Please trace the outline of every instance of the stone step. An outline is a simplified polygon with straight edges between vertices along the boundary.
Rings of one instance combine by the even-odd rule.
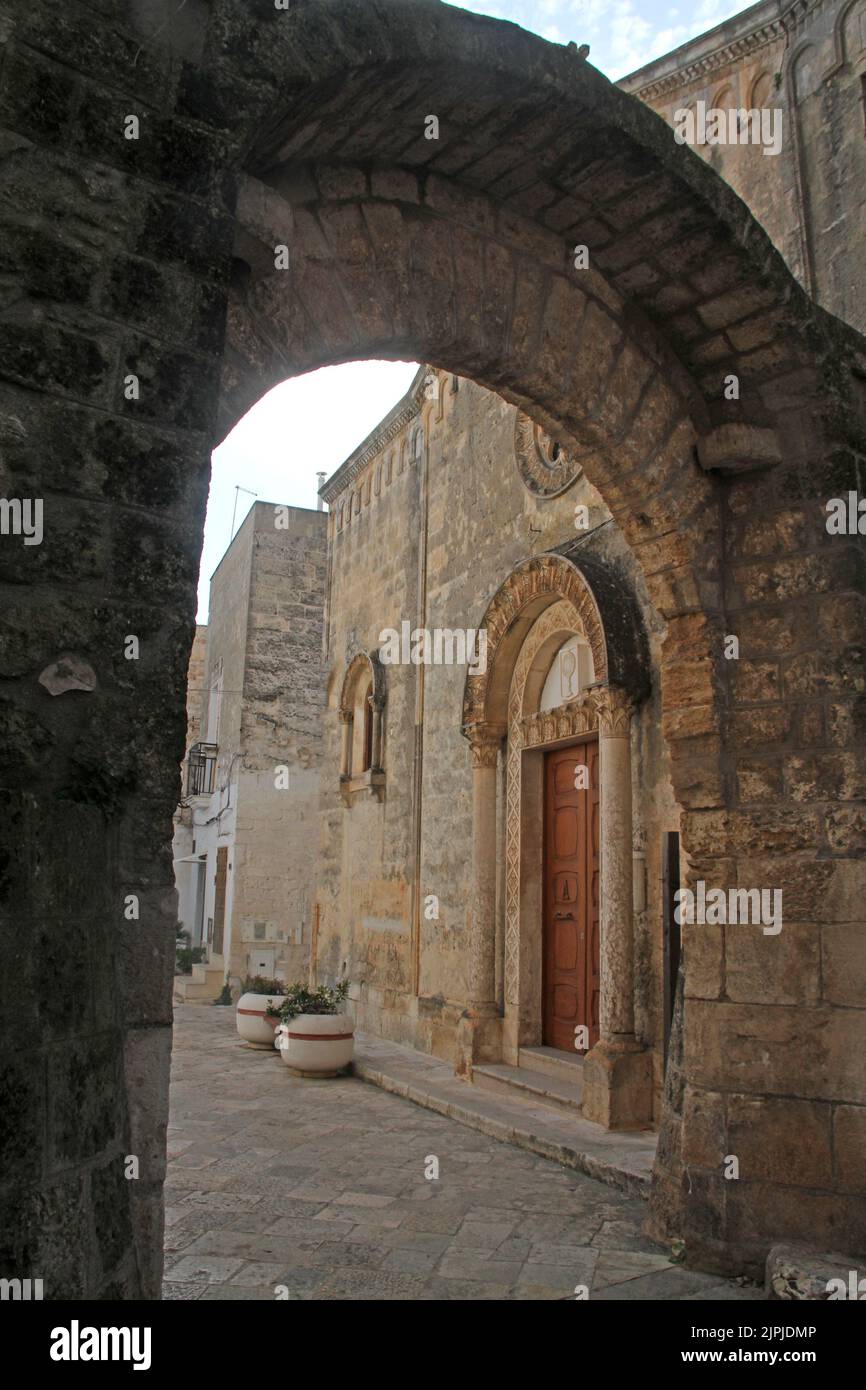
[[[507,1087],[507,1093],[492,1094],[455,1076],[450,1065],[430,1055],[356,1031],[355,1075],[407,1100],[454,1119],[497,1140],[514,1145],[577,1170],[638,1197],[647,1197],[658,1136],[649,1132],[624,1133],[607,1131],[573,1110],[564,1111],[547,1104],[532,1104],[527,1093]]]
[[[182,1002],[193,1003],[212,1003],[218,996],[222,988],[224,977],[223,967],[207,963],[197,963],[192,966],[192,975],[175,977],[174,986],[174,997]]]
[[[222,965],[201,962],[193,964],[191,978],[194,983],[210,984],[218,981],[218,989],[222,987],[224,976],[224,969]]]
[[[545,1074],[578,1085],[582,1084],[583,1056],[574,1051],[570,1053],[550,1046],[540,1045],[519,1048],[518,1064],[520,1068]]]
[[[524,1098],[532,1105],[542,1104],[577,1115],[581,1114],[582,1094],[582,1072],[578,1067],[576,1080],[566,1080],[546,1073],[503,1064],[486,1064],[472,1067],[472,1084],[491,1092]]]

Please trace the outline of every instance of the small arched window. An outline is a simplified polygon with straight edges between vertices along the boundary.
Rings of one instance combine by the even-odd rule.
[[[384,747],[383,711],[384,707],[384,672],[377,653],[357,652],[347,666],[340,699],[340,713],[342,732],[340,779],[344,800],[350,806],[355,794],[367,791],[382,799],[385,781],[383,765]]]
[[[362,766],[359,770],[365,772],[371,769],[373,761],[373,688],[371,679],[362,695],[363,720]]]

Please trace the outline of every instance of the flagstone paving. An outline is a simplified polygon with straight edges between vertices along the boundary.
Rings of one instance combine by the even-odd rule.
[[[642,1233],[646,1203],[565,1167],[492,1138],[353,1077],[316,1081],[293,1078],[275,1054],[246,1047],[236,1035],[233,1009],[182,1003],[175,1011],[166,1197],[165,1298],[189,1300],[293,1299],[310,1300],[573,1300],[584,1286],[592,1299],[757,1299],[761,1290],[681,1268]],[[435,1158],[439,1178],[427,1178]]]

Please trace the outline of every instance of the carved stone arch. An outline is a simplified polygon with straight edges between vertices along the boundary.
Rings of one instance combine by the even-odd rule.
[[[619,575],[597,557],[580,555],[580,563],[564,552],[553,552],[524,561],[513,570],[488,605],[480,626],[487,634],[487,659],[485,672],[466,676],[461,727],[468,738],[474,725],[487,725],[505,730],[508,722],[508,704],[512,673],[528,632],[545,609],[560,600],[569,600],[575,611],[579,631],[585,636],[591,649],[596,683],[613,682],[625,689],[636,704],[645,698],[649,688],[649,667],[645,638],[634,601]],[[616,644],[610,643],[610,628],[617,636]]]
[[[487,661],[484,673],[467,676],[464,691],[462,727],[467,737],[473,724],[486,723],[505,727],[512,670],[528,631],[546,607],[561,599],[570,599],[578,615],[582,630],[590,645],[597,680],[607,680],[608,657],[602,620],[592,592],[577,567],[564,557],[548,554],[524,561],[513,570],[489,603],[480,625],[487,635]]]
[[[360,650],[354,654],[347,666],[341,690],[340,703],[341,711],[351,712],[358,687],[361,681],[368,677],[372,683],[372,693],[371,698],[374,706],[380,708],[384,705],[385,695],[385,670],[377,653]]]

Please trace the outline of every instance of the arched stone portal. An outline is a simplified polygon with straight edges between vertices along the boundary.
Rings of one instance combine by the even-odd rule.
[[[826,535],[823,499],[855,489],[863,446],[863,341],[809,303],[744,205],[653,115],[566,49],[433,0],[303,0],[282,12],[264,0],[214,0],[167,19],[154,6],[78,11],[35,2],[7,21],[3,75],[4,187],[14,212],[6,272],[14,286],[0,335],[4,482],[11,495],[44,500],[44,542],[12,551],[4,535],[2,926],[15,992],[4,1096],[12,1143],[4,1165],[7,1250],[12,1269],[53,1270],[66,1298],[157,1296],[174,922],[170,843],[184,735],[183,691],[211,445],[274,382],[326,363],[376,356],[432,361],[499,391],[577,455],[631,544],[668,630],[662,674],[664,717],[686,847],[696,873],[783,884],[791,923],[770,958],[766,937],[697,933],[687,949],[682,1085],[672,1093],[655,1187],[657,1225],[683,1235],[691,1258],[735,1268],[759,1262],[771,1237],[864,1232],[864,1193],[849,1154],[863,1116],[856,922],[863,891],[861,738],[863,669],[855,541]],[[92,669],[96,682],[50,694],[52,664],[73,655]],[[765,1159],[816,1126],[811,1162]],[[741,1181],[725,1183],[721,1160],[742,1149]],[[57,1013],[52,986],[75,979],[74,999]],[[724,661],[722,637],[739,635],[740,664]],[[140,1181],[123,1180],[124,1154],[140,1156]],[[141,660],[124,660],[126,634],[139,636]],[[427,114],[439,114],[439,140],[424,138]],[[139,115],[139,139],[123,136],[129,112]],[[575,269],[575,246],[588,247],[590,270]],[[733,373],[740,395],[728,401],[722,386]]]
[[[600,751],[600,1037],[586,1059],[583,1114],[609,1127],[628,1128],[646,1124],[652,1117],[652,1079],[647,1050],[636,1041],[634,1028],[631,714],[649,687],[639,621],[629,611],[628,639],[620,643],[611,664],[602,611],[628,612],[633,606],[613,575],[607,575],[600,602],[579,566],[563,556],[549,555],[523,563],[511,574],[491,602],[479,627],[487,631],[487,667],[483,674],[467,675],[462,728],[471,745],[473,768],[473,808],[472,995],[462,1039],[466,1068],[474,1061],[503,1059],[517,1065],[520,1046],[541,1043],[541,896],[542,750],[578,744],[589,734],[598,739]],[[591,653],[593,680],[577,699],[545,712],[539,703],[556,649],[572,634],[584,637]],[[505,859],[504,1010],[495,1001],[495,886],[501,857]],[[506,758],[504,842],[497,843],[497,766],[500,749]]]

